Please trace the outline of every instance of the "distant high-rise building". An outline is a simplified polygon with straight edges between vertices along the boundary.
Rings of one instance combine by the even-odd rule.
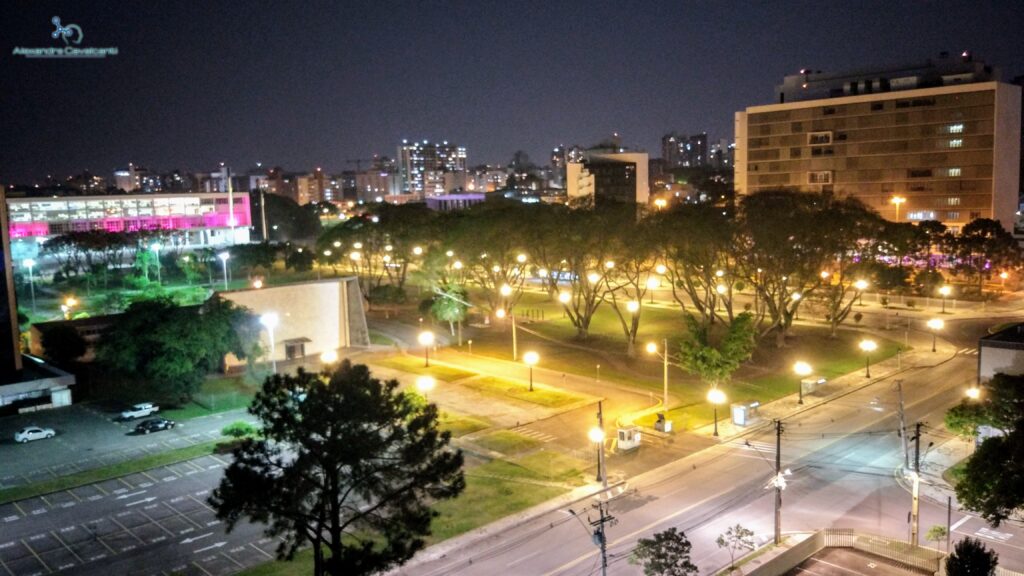
[[[64,184],[69,187],[76,189],[84,193],[95,193],[104,191],[106,187],[106,182],[102,177],[96,176],[87,171],[74,175],[68,177]]]
[[[115,187],[126,192],[140,191],[147,192],[159,192],[161,184],[158,178],[147,169],[130,163],[127,168],[115,170],[114,175]]]
[[[661,141],[662,151],[662,158],[667,169],[679,167],[683,165],[682,147],[686,139],[685,135],[680,135],[675,132],[672,132],[663,136]]]
[[[648,178],[648,155],[644,152],[624,152],[620,153],[589,153],[582,162],[571,162],[567,163],[566,192],[570,203],[584,201],[595,204],[608,200],[616,202],[647,204],[650,192]]]
[[[431,143],[425,140],[421,142],[409,142],[405,140],[398,149],[398,158],[397,162],[402,180],[403,193],[421,195],[444,193],[444,172],[464,172],[466,168],[466,148],[445,141],[441,143]]]
[[[728,169],[734,167],[735,145],[727,139],[721,139],[716,143],[711,145],[709,153],[709,165],[714,168],[721,169]]]
[[[954,230],[977,218],[993,218],[1012,230],[1018,205],[1021,140],[1021,87],[996,81],[993,70],[964,53],[959,64],[945,59],[924,65],[842,74],[804,73],[806,88],[787,77],[778,92],[783,103],[750,107],[736,114],[735,188],[738,195],[776,188],[833,192],[858,198],[890,220],[907,221],[939,220]],[[805,90],[817,99],[803,98]]]
[[[662,136],[662,158],[665,162],[666,169],[685,167],[702,167],[709,165],[708,144],[707,132],[703,132],[689,136],[672,132]]]

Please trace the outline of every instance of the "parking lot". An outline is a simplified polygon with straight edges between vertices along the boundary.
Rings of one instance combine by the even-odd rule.
[[[46,480],[84,470],[126,461],[150,454],[220,438],[219,430],[226,424],[245,417],[242,413],[228,413],[181,422],[174,430],[163,431],[148,435],[136,435],[132,433],[139,421],[115,422],[116,412],[105,412],[91,404],[80,404],[64,408],[9,417],[0,420],[0,488]],[[54,438],[21,444],[15,443],[12,437],[16,431],[30,424],[53,429],[58,433]]]
[[[228,460],[219,456],[209,456],[91,485],[0,506],[0,576],[40,576],[53,573],[154,575],[159,574],[190,574],[212,576],[230,574],[272,558],[278,541],[263,536],[259,527],[245,524],[229,535],[205,500],[219,481]]]
[[[913,569],[881,557],[851,548],[832,547],[826,548],[815,554],[788,572],[785,576],[919,576],[930,573]]]

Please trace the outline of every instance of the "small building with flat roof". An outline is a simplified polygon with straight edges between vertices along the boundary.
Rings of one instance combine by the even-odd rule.
[[[979,339],[978,354],[978,383],[984,382],[992,378],[995,374],[1000,373],[1011,375],[1019,375],[1024,374],[1024,323],[1015,323],[996,332]]]

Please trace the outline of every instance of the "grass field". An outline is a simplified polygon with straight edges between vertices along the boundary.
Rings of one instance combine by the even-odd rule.
[[[472,440],[473,443],[484,448],[509,456],[528,451],[538,447],[542,444],[540,441],[509,430],[499,430],[489,434],[477,437]]]
[[[244,376],[232,376],[206,379],[199,392],[193,396],[193,401],[181,407],[162,410],[162,414],[167,418],[179,421],[237,409],[243,409],[248,407],[259,387],[254,384],[248,384]]]
[[[453,437],[458,437],[490,427],[492,424],[484,418],[455,413],[448,411],[442,411],[439,416],[440,428],[451,432]]]
[[[584,397],[565,391],[535,385],[531,392],[527,383],[495,377],[485,376],[459,382],[458,385],[469,388],[487,395],[512,398],[551,408],[556,408],[566,406],[584,399]]]
[[[405,355],[393,355],[368,361],[368,363],[409,373],[416,374],[429,375],[440,381],[450,382],[475,376],[477,373],[441,365],[433,364],[429,367],[424,366],[423,358]]]

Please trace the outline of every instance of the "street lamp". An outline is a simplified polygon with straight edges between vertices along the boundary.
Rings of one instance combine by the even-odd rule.
[[[725,392],[713,386],[707,393],[707,400],[713,405],[714,413],[714,430],[713,434],[716,438],[719,436],[718,427],[718,406],[725,403],[727,399]]]
[[[272,364],[272,370],[276,375],[275,343],[274,334],[274,330],[277,326],[279,322],[279,317],[277,313],[273,312],[268,312],[263,314],[259,318],[259,322],[267,329],[270,343],[270,356]]]
[[[854,286],[858,293],[859,305],[863,307],[863,292],[868,288],[869,284],[866,280],[860,279],[854,282]]]
[[[320,356],[321,363],[326,365],[332,364],[337,361],[338,357],[337,352],[333,350],[328,350],[323,352]]]
[[[635,300],[631,300],[626,303],[627,311],[632,314],[636,314],[640,309],[640,305],[639,301]]]
[[[501,286],[499,290],[500,294],[504,297],[507,297],[511,295],[513,290],[510,285],[506,283]]]
[[[967,389],[965,393],[968,398],[972,400],[979,400],[981,392],[980,388],[975,385]]]
[[[655,206],[659,209],[663,209],[667,206],[667,201],[663,198],[659,198],[654,201]]]
[[[927,321],[927,327],[932,331],[933,337],[932,348],[932,352],[936,352],[936,346],[937,332],[944,328],[944,322],[942,319],[934,318]]]
[[[570,302],[571,298],[571,293],[563,291],[559,293],[558,299],[562,304],[566,304]]]
[[[899,218],[900,205],[906,202],[906,198],[899,196],[895,196],[891,198],[890,202],[895,205],[896,209],[896,217],[894,221],[899,222],[900,216]]]
[[[434,389],[436,385],[436,380],[430,376],[425,375],[417,377],[416,386],[419,391],[424,397],[425,400],[428,400],[428,393]]]
[[[64,304],[61,305],[61,309],[63,313],[65,321],[71,319],[71,314],[72,310],[78,303],[77,299],[72,296],[66,298]]]
[[[605,434],[602,427],[597,426],[590,429],[588,433],[589,440],[597,445],[598,453],[598,465],[597,480],[602,482],[607,486],[607,480],[605,471],[604,454],[604,446]]]
[[[151,245],[150,248],[154,254],[156,261],[158,276],[158,284],[162,284],[161,265],[159,252],[162,247],[160,243],[156,242]]]
[[[999,276],[1001,280],[1001,288],[1005,288],[1005,282],[1009,275],[1008,272],[1004,271],[999,274]]]
[[[660,280],[652,276],[646,280],[646,286],[650,293],[650,303],[654,305],[654,290],[660,286]]]
[[[539,356],[536,352],[532,351],[527,351],[524,355],[523,359],[524,363],[528,365],[529,369],[529,391],[532,392],[533,390],[533,367],[539,360]]]
[[[431,345],[433,345],[435,339],[432,331],[424,331],[419,333],[417,339],[419,344],[424,347],[425,367],[429,367],[429,350]]]
[[[658,264],[655,269],[656,272],[660,275],[665,275],[667,271],[667,267],[663,264]]]
[[[870,354],[877,349],[877,344],[874,340],[866,339],[859,342],[859,348],[866,354],[866,370],[865,377],[870,379]]]
[[[807,362],[799,361],[794,364],[794,372],[801,378],[799,382],[799,397],[798,404],[804,404],[803,399],[803,383],[802,381],[803,377],[810,375],[813,371],[812,367]]]
[[[946,298],[952,293],[952,288],[948,285],[944,285],[939,288],[939,292],[942,297],[942,308],[941,313],[946,314]]]
[[[23,260],[23,264],[28,270],[30,283],[30,287],[32,310],[34,314],[36,311],[36,302],[34,288],[34,280],[33,269],[36,264],[36,260],[30,258]]]
[[[659,353],[657,344],[653,342],[649,342],[646,346],[646,351],[650,354],[654,354],[660,356],[663,361],[663,409],[667,418],[668,404],[668,373],[669,359],[667,343],[667,339],[663,339],[663,347],[664,353]]]
[[[222,261],[223,271],[224,285],[224,289],[227,290],[228,288],[228,277],[227,262],[231,255],[226,251],[218,254],[218,258]]]

